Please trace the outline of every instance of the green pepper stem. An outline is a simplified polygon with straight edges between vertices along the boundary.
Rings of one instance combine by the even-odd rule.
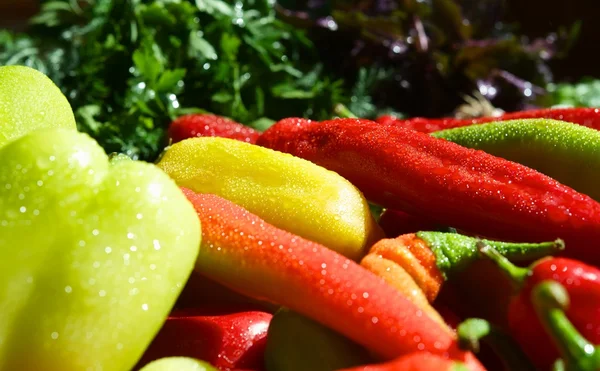
[[[511,370],[535,371],[535,367],[518,345],[512,338],[502,331],[485,320],[477,318],[470,318],[461,323],[457,328],[457,333],[460,345],[462,349],[471,351],[475,353],[479,352],[481,341],[489,345],[494,352],[499,355],[506,369]]]
[[[489,245],[498,253],[510,261],[529,261],[550,255],[564,249],[564,244],[561,240],[537,243],[521,243],[486,240],[480,240],[477,238],[455,233],[449,233],[429,231],[421,231],[416,233],[417,237],[425,241],[427,245],[436,257],[436,265],[440,272],[446,277],[460,271],[481,257],[478,248],[477,242],[482,241],[485,245]]]
[[[600,350],[582,336],[566,316],[565,311],[569,305],[569,297],[565,288],[559,283],[555,281],[547,280],[535,286],[532,291],[531,296],[534,307],[544,327],[549,334],[562,355],[562,366],[565,371],[594,371],[600,369]]]
[[[354,113],[349,110],[346,106],[340,103],[339,103],[334,106],[334,113],[338,116],[342,118],[358,118]]]
[[[512,279],[514,283],[518,286],[522,285],[525,280],[530,273],[532,269],[519,267],[511,263],[508,259],[495,249],[488,244],[482,241],[478,241],[477,244],[478,251],[485,256],[490,259],[508,276]]]

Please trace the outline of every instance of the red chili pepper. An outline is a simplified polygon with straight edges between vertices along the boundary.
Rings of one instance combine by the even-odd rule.
[[[559,355],[558,351],[549,338],[537,316],[531,301],[531,294],[533,287],[545,280],[552,280],[561,284],[566,288],[570,297],[571,304],[566,314],[576,328],[590,341],[595,344],[600,344],[600,269],[575,260],[564,258],[545,258],[537,261],[527,268],[523,268],[512,265],[508,260],[491,247],[484,244],[480,247],[482,252],[489,257],[517,284],[519,289],[518,293],[512,300],[508,309],[509,326],[514,337],[519,342],[523,349],[539,368],[548,369]]]
[[[377,122],[381,124],[388,125],[398,126],[422,132],[427,133],[458,127],[490,122],[518,119],[539,118],[544,118],[553,119],[575,123],[584,126],[600,130],[600,109],[596,108],[548,108],[544,109],[532,110],[507,113],[497,117],[483,117],[471,119],[459,119],[449,118],[433,119],[418,117],[406,119],[400,119],[390,115],[385,115],[378,118]]]
[[[168,131],[169,138],[175,143],[190,138],[203,136],[216,137],[223,137],[242,141],[254,144],[259,137],[260,133],[254,129],[224,117],[211,114],[192,114],[179,117],[170,124]]]
[[[532,169],[516,163],[405,128],[380,125],[372,121],[356,119],[339,119],[320,122],[291,118],[277,123],[262,134],[257,144],[301,157],[338,173],[358,187],[369,200],[386,208],[397,209],[413,214],[431,218],[439,223],[488,237],[521,241],[540,241],[562,238],[569,247],[564,254],[593,262],[600,263],[600,255],[593,241],[600,241],[600,203]]]
[[[455,335],[438,324],[393,287],[355,262],[323,246],[272,226],[246,210],[222,198],[208,194],[198,194],[183,188],[184,193],[196,208],[202,225],[202,242],[196,265],[197,271],[248,296],[274,302],[308,317],[342,334],[376,354],[388,359],[421,350],[450,357],[468,363],[474,371],[484,369],[472,354],[459,350]]]
[[[240,369],[264,369],[264,355],[266,344],[267,331],[272,315],[261,311],[249,311],[237,312],[234,307],[227,310],[220,309],[200,308],[174,311],[167,319],[165,323],[146,351],[138,365],[141,366],[159,358],[175,356],[189,357],[204,360],[221,370]]]
[[[563,285],[552,280],[546,280],[533,287],[531,294],[531,298],[538,316],[544,326],[547,336],[551,338],[555,346],[560,349],[561,357],[554,362],[552,369],[557,370],[590,371],[600,371],[600,347],[586,339],[565,314],[565,310],[571,306],[569,294]]]
[[[465,364],[433,354],[426,352],[415,352],[386,363],[355,367],[337,371],[435,371],[458,371],[469,370]]]

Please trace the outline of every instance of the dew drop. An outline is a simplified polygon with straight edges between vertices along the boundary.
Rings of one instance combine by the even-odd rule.
[[[64,290],[65,290],[66,293],[71,293],[72,291],[72,287],[70,286],[66,286]]]
[[[142,310],[147,311],[149,308],[148,304],[142,304]]]
[[[104,290],[100,290],[99,292],[99,296],[101,297],[105,297],[106,295],[106,291]]]
[[[51,334],[51,338],[55,340],[58,339],[59,335],[59,333],[57,332],[52,332]]]

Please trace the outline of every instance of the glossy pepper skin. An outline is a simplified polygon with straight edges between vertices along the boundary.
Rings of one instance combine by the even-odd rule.
[[[157,165],[180,185],[196,192],[216,194],[247,209],[269,223],[303,237],[322,244],[356,261],[366,254],[366,249],[383,234],[373,217],[364,196],[349,182],[337,174],[303,159],[258,146],[230,139],[204,137],[189,139],[175,144],[166,151]]]
[[[102,148],[89,136],[70,129],[54,129],[34,132],[13,141],[0,149],[0,287],[0,371],[22,370],[75,371],[89,368],[119,371],[130,371],[164,321],[193,268],[200,241],[200,224],[192,206],[172,180],[153,165],[124,159],[111,164]]]
[[[190,114],[176,118],[169,126],[168,135],[173,144],[189,138],[198,137],[221,137],[233,139],[249,143],[255,143],[260,133],[254,129],[234,121],[225,117],[212,114]]]
[[[483,251],[501,264],[503,270],[507,271],[519,286],[519,290],[509,305],[508,317],[511,333],[538,368],[548,369],[559,355],[558,351],[547,336],[532,304],[531,297],[533,288],[543,281],[550,280],[557,282],[564,286],[570,298],[571,304],[565,313],[568,318],[581,334],[594,344],[600,344],[600,269],[576,260],[564,258],[545,258],[533,263],[529,268],[521,268],[510,265],[505,259],[487,246],[482,246]]]
[[[413,234],[406,234],[393,239],[383,239],[374,244],[367,255],[361,260],[362,265],[373,267],[373,260],[383,260],[388,261],[402,270],[406,271],[416,282],[425,295],[429,302],[433,302],[437,297],[442,285],[449,277],[465,268],[480,258],[477,246],[479,239],[455,233],[421,231]],[[565,249],[562,241],[539,243],[511,243],[498,241],[482,240],[513,261],[529,261]],[[392,268],[386,267],[386,269],[369,269],[388,278],[393,282],[397,279],[404,282],[403,273],[395,277],[396,273],[392,274]],[[402,283],[394,286],[402,288]]]
[[[433,371],[470,371],[469,367],[463,363],[454,361],[429,352],[416,352],[398,358],[386,363],[369,365],[343,369],[338,371]]]
[[[259,311],[242,311],[238,312],[233,308],[196,308],[176,311],[172,312],[156,337],[147,349],[139,364],[144,365],[159,358],[172,356],[189,357],[203,360],[221,370],[242,369],[263,369],[267,332],[273,314]]]
[[[371,121],[356,119],[341,119],[318,122],[291,118],[278,122],[263,133],[257,144],[304,158],[340,174],[359,188],[368,200],[387,208],[402,210],[415,215],[427,216],[440,223],[487,237],[517,241],[541,241],[562,238],[569,247],[565,252],[568,256],[581,258],[594,263],[600,262],[600,256],[591,242],[600,239],[600,204],[589,197],[559,183],[555,180],[523,165],[405,128],[381,125]]]
[[[455,336],[429,317],[397,290],[375,275],[351,260],[323,246],[274,227],[241,207],[214,195],[200,194],[184,189],[185,194],[195,207],[202,224],[203,240],[195,270],[248,296],[271,301],[304,315],[346,336],[384,359],[389,359],[416,351],[424,350],[469,363],[475,371],[484,369],[471,353],[458,350]]]
[[[600,201],[600,191],[598,186],[600,179],[600,131],[567,122],[545,119],[524,119],[488,123],[440,131],[430,134],[435,137],[448,140],[466,147],[482,150],[493,155],[526,165],[543,173],[574,189],[595,199]]]
[[[417,131],[426,133],[430,133],[442,130],[479,124],[490,122],[523,119],[533,119],[540,118],[551,119],[569,122],[588,127],[593,129],[600,130],[600,109],[596,108],[548,108],[544,109],[532,110],[508,113],[495,117],[483,117],[471,119],[464,119],[444,118],[440,119],[420,118],[399,119],[393,116],[387,115],[382,116],[377,119],[378,123],[386,125],[398,126]]]

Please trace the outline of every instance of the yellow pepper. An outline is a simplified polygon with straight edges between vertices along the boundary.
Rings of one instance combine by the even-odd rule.
[[[361,192],[348,181],[336,173],[298,157],[240,141],[217,137],[197,137],[178,142],[167,149],[157,165],[174,179],[179,186],[188,188],[199,193],[215,194],[241,206],[277,227],[324,245],[356,261],[364,256],[369,246],[383,236],[382,232],[370,212],[368,204]]]

